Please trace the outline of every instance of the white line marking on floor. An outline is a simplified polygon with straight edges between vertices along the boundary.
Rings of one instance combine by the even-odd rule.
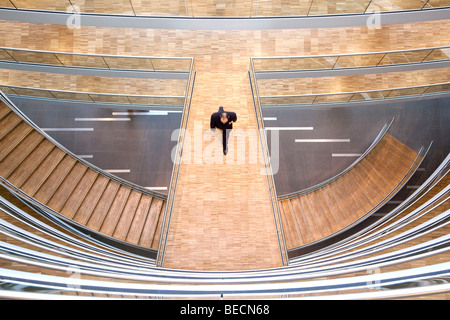
[[[357,153],[332,153],[332,157],[358,157],[362,155],[363,154]]]
[[[295,139],[295,142],[350,142],[350,139]]]
[[[132,171],[129,169],[109,169],[104,171],[107,171],[105,172],[114,173],[129,173]]]
[[[40,129],[47,132],[48,131],[94,131],[94,128],[42,128]]]
[[[123,115],[128,116],[126,115],[143,116],[162,115],[168,116],[167,115],[170,113],[182,113],[182,111],[176,110],[151,110],[149,111],[141,112],[137,111],[133,112],[112,112],[112,115],[115,116],[119,116]]]
[[[265,127],[265,130],[313,130],[313,127]]]
[[[167,190],[167,187],[145,187],[145,189],[152,190]]]
[[[129,121],[132,119],[130,118],[75,118],[75,121]]]

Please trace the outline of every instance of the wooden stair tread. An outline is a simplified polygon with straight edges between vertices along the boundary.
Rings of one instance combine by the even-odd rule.
[[[28,156],[44,138],[43,136],[35,131],[30,134],[15,148],[8,153],[5,157],[0,163],[0,176],[6,177],[24,160],[28,157]]]
[[[48,140],[8,107],[0,102],[0,175],[22,191],[58,213],[89,228],[134,244],[153,246],[158,237],[157,232],[161,225],[160,215],[165,205],[165,200],[161,200],[117,182],[90,168],[85,164],[65,152]]]
[[[135,214],[129,230],[126,236],[126,241],[131,243],[138,244],[145,225],[145,222],[150,211],[151,204],[154,198],[147,195],[143,195],[139,203]]]
[[[123,240],[125,240],[136,212],[138,206],[142,196],[142,193],[138,192],[139,191],[132,190],[129,196],[126,204],[116,224],[113,234],[114,237]]]
[[[109,179],[102,175],[98,175],[94,183],[89,192],[82,201],[78,209],[72,218],[74,220],[78,222],[83,225],[87,225],[86,224],[93,211],[98,204],[100,200],[102,195],[108,184]]]
[[[417,152],[406,146],[402,142],[387,133],[373,150],[352,168],[341,176],[324,186],[308,193],[297,196],[290,199],[279,201],[280,205],[284,227],[287,249],[297,247],[315,241],[339,231],[353,223],[368,213],[395,190],[418,156]]]
[[[92,191],[91,188],[95,181],[98,175],[96,171],[89,169],[87,169],[78,183],[68,197],[62,208],[61,208],[59,212],[68,218],[72,219],[82,202],[88,193]]]
[[[53,148],[39,164],[36,169],[32,172],[21,186],[17,185],[19,187],[26,193],[34,197],[35,192],[39,189],[41,185],[52,172],[54,168],[58,165],[59,161],[65,156],[64,152],[58,148]]]
[[[120,217],[125,206],[131,190],[127,187],[121,185],[117,193],[109,210],[107,215],[103,221],[99,231],[103,233],[108,235],[112,235],[116,225],[116,223]]]
[[[90,228],[94,230],[99,230],[102,223],[104,219],[111,207],[120,186],[120,184],[111,180],[109,180],[107,185],[88,220],[86,225]]]
[[[155,245],[154,237],[162,220],[161,213],[163,202],[162,200],[154,198],[151,205],[141,236],[139,244],[145,246],[151,247]]]

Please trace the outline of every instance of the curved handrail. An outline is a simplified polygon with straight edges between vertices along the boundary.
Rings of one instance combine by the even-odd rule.
[[[351,256],[346,259],[351,262],[343,263],[335,263],[334,266],[312,266],[307,264],[293,265],[289,266],[263,270],[219,272],[185,271],[155,268],[151,266],[143,268],[126,268],[119,271],[122,274],[132,274],[136,275],[137,270],[141,276],[151,276],[153,280],[161,282],[175,282],[188,284],[211,283],[231,283],[238,284],[243,282],[248,283],[256,283],[272,281],[278,281],[306,279],[313,277],[319,277],[339,274],[353,272],[367,267],[369,262],[373,267],[375,263],[379,267],[392,264],[402,260],[411,260],[413,255],[427,256],[437,253],[432,251],[438,250],[442,251],[442,241],[448,243],[449,235],[422,243],[409,248],[400,249],[394,252],[380,255],[367,259],[353,261]],[[406,231],[399,235],[395,235],[388,240],[384,241],[384,248],[377,244],[379,251],[383,250],[387,246],[392,248],[392,239],[402,239],[403,243],[408,238],[412,239],[418,236],[418,234],[427,234],[450,223],[448,219],[450,210],[446,211],[431,219],[422,223],[418,226]],[[429,203],[433,203],[435,199],[440,199],[443,195],[448,198],[449,186],[446,189],[435,196],[424,205],[422,207],[426,209]],[[356,254],[353,258],[360,258],[361,254]],[[409,254],[404,256],[405,251]],[[369,250],[365,247],[363,251]],[[422,212],[422,208],[417,210]],[[444,251],[449,249],[444,247]],[[445,202],[441,201],[441,205]]]
[[[406,53],[420,51],[430,50],[430,54],[434,50],[446,49],[450,49],[450,46],[436,46],[434,47],[427,47],[402,50],[373,51],[369,52],[349,53],[337,54],[315,55],[291,56],[279,56],[257,57],[252,57],[252,59],[257,60],[266,60],[289,59],[307,59],[328,58],[351,57],[359,56],[378,55],[384,55],[379,61],[378,63],[372,66],[379,66],[379,62],[388,54],[402,53]],[[279,72],[304,71],[311,70],[335,69],[337,63],[333,63],[335,64],[330,68],[308,69],[284,70],[277,70],[275,71]],[[368,65],[366,66],[357,66],[356,68],[364,68],[373,65]],[[261,71],[255,71],[256,73],[261,72],[271,72],[275,70]],[[354,68],[356,67],[338,67],[339,69],[344,68]],[[426,57],[420,61],[421,64]],[[414,63],[413,61],[408,63]],[[403,63],[397,63],[400,64],[405,64]],[[450,58],[444,60],[450,59]]]
[[[31,208],[50,220],[60,225],[64,225],[65,228],[76,234],[86,237],[88,237],[94,241],[98,239],[98,243],[116,250],[123,250],[124,254],[126,252],[151,259],[155,259],[157,255],[157,251],[154,249],[124,241],[94,230],[73,220],[66,217],[62,214],[43,204],[35,198],[31,197],[24,192],[7,181],[7,180],[0,176],[0,185],[7,189],[11,193]]]
[[[326,13],[317,13],[311,12],[314,4],[316,0],[310,1],[308,7],[295,14],[284,15],[282,14],[259,14],[259,3],[254,4],[255,0],[251,0],[251,5],[244,16],[240,14],[222,16],[218,15],[204,14],[196,15],[192,8],[188,5],[185,6],[184,12],[172,13],[165,11],[156,11],[149,14],[137,14],[131,2],[129,9],[121,13],[107,12],[101,12],[91,13],[82,11],[78,12],[80,8],[70,3],[65,12],[60,10],[49,10],[45,8],[36,9],[16,6],[14,0],[10,0],[14,7],[4,7],[7,9],[17,11],[34,11],[52,13],[74,13],[82,15],[98,15],[118,17],[124,16],[128,17],[183,18],[196,18],[200,19],[205,18],[226,19],[231,18],[248,18],[252,19],[271,18],[316,17],[323,17],[347,15],[370,15],[374,13],[370,9],[371,0],[366,6],[360,6],[360,10],[353,10],[335,13]],[[375,6],[379,12],[386,13],[411,12],[428,11],[445,8],[449,6],[442,6],[426,8],[428,1],[412,9],[405,9],[401,8],[396,10],[382,10],[377,6]],[[274,5],[282,11],[289,11],[289,6]]]
[[[395,119],[395,117],[387,124],[385,124],[372,143],[361,156],[360,156],[349,166],[341,172],[334,176],[322,182],[310,187],[301,190],[286,194],[278,196],[278,201],[286,200],[295,197],[312,192],[334,181],[353,168],[371,152],[378,144],[388,132],[392,124]]]
[[[14,95],[21,97],[30,97],[38,99],[52,100],[71,101],[80,101],[88,103],[92,103],[111,104],[120,104],[122,105],[126,103],[120,102],[113,102],[101,100],[92,98],[92,96],[108,97],[112,97],[116,98],[119,97],[126,98],[130,105],[151,105],[147,103],[133,103],[130,99],[136,98],[138,99],[142,98],[153,99],[177,99],[184,100],[186,96],[166,96],[144,95],[131,94],[109,93],[89,92],[64,90],[27,87],[0,84],[0,88],[4,87],[9,89],[14,92],[13,96]],[[17,93],[14,89],[42,92],[48,93],[53,97],[45,97],[28,95],[24,95]],[[76,99],[61,98],[55,97],[54,93],[57,94],[81,95],[85,96],[92,101],[87,101],[80,99]],[[178,105],[170,105],[176,107],[182,106],[182,104]],[[164,104],[164,106],[169,106],[168,104]]]
[[[328,246],[324,249],[315,250],[314,253],[303,255],[292,260],[292,262],[297,262],[301,263],[303,261],[322,258],[329,255],[333,255],[342,252],[349,251],[353,248],[363,245],[382,235],[386,234],[388,230],[396,226],[403,225],[408,222],[409,217],[413,217],[416,212],[420,212],[421,208],[425,207],[431,204],[437,196],[436,196],[400,220],[395,222],[395,226],[389,224],[390,221],[412,206],[416,202],[421,199],[441,181],[445,175],[447,175],[450,170],[450,153],[441,164],[423,184],[406,199],[383,217],[375,222],[360,230],[351,236],[337,242]],[[365,235],[369,231],[375,230],[375,228],[380,229],[369,236]]]
[[[97,68],[102,69],[129,70],[143,71],[150,72],[167,72],[173,70],[156,70],[152,63],[153,70],[147,69],[136,69],[110,68],[105,58],[122,59],[133,59],[140,60],[144,59],[153,60],[183,60],[190,61],[193,59],[190,57],[173,57],[151,56],[144,56],[122,55],[100,54],[82,53],[68,52],[56,51],[40,50],[20,48],[8,47],[0,47],[0,50],[4,50],[43,54],[50,55],[54,55],[59,62],[58,66],[69,67]],[[56,55],[75,56],[83,57],[85,58],[90,57],[97,58],[101,58],[103,62],[106,67],[97,67],[78,65],[65,65]],[[19,61],[13,56],[11,56],[9,52],[7,52],[14,60],[2,60],[5,61],[9,61],[19,63],[31,63],[26,61]],[[40,63],[32,62],[34,64],[53,65],[55,64],[44,63]],[[189,72],[189,68],[186,70],[177,70],[177,72]]]
[[[268,183],[269,193],[278,241],[282,264],[286,266],[289,262],[283,226],[279,205],[277,198],[276,184],[275,184],[270,154],[269,153],[267,138],[263,117],[256,79],[254,69],[253,60],[250,58],[251,71],[248,71],[250,86],[255,113],[256,121],[258,129],[261,150],[263,157],[263,161],[266,178]]]
[[[167,199],[167,204],[165,208],[158,247],[158,253],[156,261],[158,266],[162,266],[164,259],[168,234],[170,225],[177,186],[180,169],[181,160],[183,152],[187,125],[189,118],[196,78],[196,70],[194,70],[194,65],[192,60],[190,75],[186,88],[186,96],[183,108],[183,113],[180,122],[179,131],[177,139],[177,143],[175,152],[173,156],[173,165]]]
[[[380,89],[361,91],[330,93],[309,94],[297,95],[286,95],[264,96],[259,97],[262,99],[268,98],[271,99],[300,98],[310,97],[315,99],[311,102],[297,102],[285,104],[283,105],[289,105],[316,104],[321,103],[330,104],[343,103],[378,100],[382,99],[399,98],[411,96],[418,96],[434,94],[443,93],[449,92],[449,90],[438,91],[429,93],[425,93],[428,89],[433,87],[450,85],[450,82],[446,82],[442,83],[438,83],[406,87],[400,87],[384,89]],[[389,94],[385,96],[381,92],[389,92],[399,90],[417,89],[418,88],[426,88],[423,93],[402,95],[402,96],[389,97],[388,98]],[[350,95],[352,96],[348,99],[338,101],[316,102],[315,101],[318,97],[335,96],[343,96],[345,95]],[[356,94],[367,94],[369,93],[378,93],[382,95],[382,98],[371,98],[368,100],[352,100]],[[269,107],[269,104],[264,105]],[[274,105],[280,105],[279,103]]]
[[[149,268],[126,268],[115,263],[99,264],[90,260],[81,261],[70,258],[58,257],[51,253],[36,253],[32,250],[4,242],[0,242],[1,252],[9,252],[16,256],[31,260],[29,264],[47,265],[51,268],[64,270],[67,266],[78,269],[80,273],[122,279],[131,279],[148,280],[159,283],[176,283],[190,285],[223,283],[237,285],[249,282],[253,284],[264,283],[268,284],[277,282],[281,279],[285,281],[295,281],[309,279],[317,277],[327,277],[357,272],[375,266],[379,268],[390,265],[427,257],[448,251],[450,242],[450,235],[445,235],[438,238],[432,239],[407,248],[400,249],[372,257],[342,263],[338,262],[332,266],[320,266],[310,267],[304,270],[299,267],[278,269],[279,273],[275,273],[264,275],[244,277],[229,279],[223,278],[219,280],[218,275],[203,278],[189,277],[188,273],[183,280],[177,272],[173,272],[173,279],[169,272],[159,272],[155,269]],[[417,237],[419,232],[422,236],[449,224],[448,218],[450,214],[450,209],[415,229],[422,229],[415,233],[411,232],[408,237]],[[0,226],[5,227],[20,239],[22,230],[8,228],[8,224],[0,221]],[[409,240],[404,238],[403,242]],[[251,292],[251,288],[247,289]]]
[[[374,213],[379,209],[397,193],[401,188],[405,186],[408,181],[412,176],[422,162],[431,147],[431,143],[427,148],[422,147],[419,151],[417,157],[411,165],[409,169],[395,187],[377,204],[350,224],[336,232],[324,237],[309,243],[289,249],[289,252],[294,252],[297,250],[302,249],[313,246],[321,242],[325,241],[334,237],[348,230],[367,218],[369,216]]]
[[[20,228],[20,235],[33,243],[37,243],[51,251],[55,250],[66,255],[74,256],[83,259],[87,259],[101,263],[106,263],[119,264],[124,268],[138,268],[154,266],[154,260],[145,258],[141,256],[136,257],[131,255],[130,252],[124,252],[118,251],[116,247],[104,249],[104,243],[99,242],[92,238],[81,240],[55,228],[20,209],[1,196],[0,197],[0,210],[31,227],[41,233],[47,234],[51,237],[59,240],[59,242],[53,242],[42,237],[26,231]],[[52,220],[56,225],[64,230],[72,230],[60,220]],[[2,227],[10,230],[14,229],[18,233],[16,225],[5,222],[1,222]],[[60,244],[61,241],[69,245]],[[93,241],[94,245],[89,242]],[[81,236],[86,236],[82,233]],[[18,199],[23,202],[19,197]]]

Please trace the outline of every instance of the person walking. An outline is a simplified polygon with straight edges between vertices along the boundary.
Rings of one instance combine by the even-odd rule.
[[[219,110],[211,115],[210,127],[213,131],[217,128],[222,130],[223,153],[226,155],[228,151],[228,140],[230,132],[233,128],[233,122],[237,122],[237,117],[236,112],[224,111],[223,106],[220,106]]]

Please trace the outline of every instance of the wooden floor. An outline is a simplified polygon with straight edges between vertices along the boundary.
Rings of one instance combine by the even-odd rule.
[[[259,174],[263,166],[251,163],[253,154],[248,145],[250,140],[238,140],[239,130],[253,131],[256,135],[256,121],[251,94],[244,65],[241,73],[199,73],[196,81],[188,127],[188,133],[191,137],[190,141],[186,140],[186,144],[191,146],[189,153],[184,150],[178,185],[163,266],[169,268],[179,268],[197,270],[239,270],[278,267],[282,265],[281,258],[269,196],[266,176]],[[227,110],[236,112],[238,119],[230,136],[229,153],[225,157],[222,152],[221,134],[218,130],[209,136],[209,117],[221,105]],[[259,140],[253,141],[259,151]],[[196,140],[204,136],[206,137],[204,142]],[[233,138],[237,142],[232,146]]]
[[[221,104],[226,109],[237,112],[238,118],[235,129],[252,130],[256,127],[247,74],[250,56],[312,55],[397,50],[447,45],[450,41],[450,20],[392,25],[377,29],[361,27],[288,30],[215,31],[134,29],[83,27],[79,29],[69,29],[64,26],[0,21],[0,46],[22,48],[85,53],[194,57],[198,73],[187,131],[194,136],[198,129],[202,137],[208,129],[209,117]],[[192,154],[192,162],[182,164],[163,267],[200,270],[235,270],[276,267],[282,265],[268,193],[266,177],[260,174],[261,165],[249,164],[248,158],[243,164],[236,161],[226,162],[231,154],[224,158],[219,145],[217,161],[223,160],[224,165],[207,162],[203,156],[197,164]],[[212,151],[212,136],[209,141],[193,149],[209,155]]]

